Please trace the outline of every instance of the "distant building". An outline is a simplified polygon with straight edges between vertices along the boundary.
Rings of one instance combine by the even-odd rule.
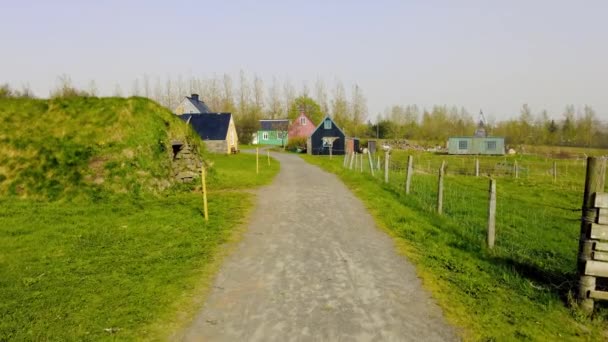
[[[308,116],[302,111],[299,116],[293,121],[289,127],[288,132],[288,139],[299,137],[308,138],[314,131],[316,126]]]
[[[288,141],[288,135],[289,119],[265,119],[259,120],[260,126],[257,135],[257,143],[263,145],[268,145],[285,146]]]
[[[488,137],[483,120],[480,120],[474,136],[452,137],[448,138],[448,154],[459,155],[504,155],[505,153],[504,137]]]
[[[342,131],[329,116],[326,116],[310,136],[307,141],[307,153],[314,155],[329,155],[331,149],[331,154],[337,155],[341,155],[345,154],[345,135]]]
[[[189,114],[195,114],[210,113],[211,111],[207,105],[203,101],[199,99],[199,94],[191,94],[190,98],[186,96],[175,109],[174,112],[176,115]]]
[[[203,113],[201,114],[184,114],[179,116],[182,120],[191,125],[204,142],[206,147],[209,152],[230,154],[238,152],[238,138],[234,121],[231,113]]]

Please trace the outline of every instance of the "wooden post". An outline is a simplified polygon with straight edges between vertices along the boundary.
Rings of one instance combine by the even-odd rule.
[[[344,159],[343,166],[345,169],[348,163],[348,159],[349,155],[348,152],[344,154]]]
[[[443,200],[443,187],[444,173],[445,161],[442,161],[442,163],[439,170],[438,185],[437,206],[437,212],[440,216],[442,214]]]
[[[579,277],[578,296],[579,302],[582,309],[589,314],[593,313],[594,301],[590,296],[590,292],[595,290],[596,278],[593,276],[585,274],[586,262],[592,260],[594,240],[591,240],[591,229],[592,225],[596,220],[598,212],[594,207],[595,194],[604,191],[605,181],[606,162],[605,158],[587,157],[587,163],[585,185],[583,198],[578,260],[577,268]]]
[[[389,150],[385,151],[385,161],[384,165],[385,169],[384,171],[385,175],[385,183],[388,183],[389,181]]]
[[[360,153],[360,171],[362,174],[363,170],[363,153]]]
[[[516,179],[518,178],[519,174],[518,164],[516,160],[515,159],[514,166],[514,175]]]
[[[378,153],[377,158],[377,170],[380,170],[381,168],[380,156]]]
[[[256,174],[259,174],[259,148],[256,148]]]
[[[202,184],[203,200],[203,208],[205,221],[208,221],[208,210],[207,201],[206,182],[206,173],[204,165],[203,165],[201,169],[201,180]]]
[[[406,194],[410,194],[411,178],[412,180],[413,170],[413,156],[411,155],[408,156],[407,172],[406,179],[405,190]]]
[[[555,183],[557,179],[557,164],[555,160],[553,163],[553,182]]]
[[[332,143],[329,147],[329,150],[330,160],[333,159],[333,153],[332,155],[333,145],[333,141]]]
[[[374,171],[372,158],[371,153],[368,148],[368,150],[367,155],[368,153],[368,159],[370,168],[370,172],[373,177],[374,175]]]
[[[267,158],[268,166],[270,166],[270,159],[269,150],[267,150]]]
[[[476,158],[475,163],[475,177],[479,177],[479,160],[480,159]]]
[[[489,248],[493,248],[495,241],[495,229],[496,207],[496,182],[494,179],[490,179],[489,192],[489,201],[488,214],[487,237],[487,244]]]
[[[351,169],[352,171],[353,167],[354,160],[356,156],[355,157],[355,152],[353,152],[355,151],[351,152],[351,155],[349,169]]]

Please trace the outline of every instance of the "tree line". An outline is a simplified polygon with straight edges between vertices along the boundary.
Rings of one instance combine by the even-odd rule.
[[[479,119],[462,107],[434,106],[429,109],[414,105],[395,105],[378,114],[376,122],[369,120],[367,101],[363,91],[357,84],[353,85],[348,93],[341,80],[336,80],[330,90],[322,78],[317,78],[311,89],[306,82],[298,89],[287,79],[281,81],[274,77],[268,85],[256,74],[250,75],[241,70],[236,81],[229,74],[215,75],[211,77],[167,78],[144,76],[133,81],[130,91],[124,92],[118,84],[113,91],[113,96],[141,96],[149,98],[172,110],[189,94],[197,93],[212,111],[233,113],[237,121],[239,140],[244,143],[251,142],[252,133],[257,132],[259,119],[295,118],[302,110],[315,122],[320,122],[325,115],[330,115],[343,129],[347,135],[365,138],[398,139],[407,139],[442,145],[452,136],[468,136],[475,132]],[[577,110],[573,105],[567,105],[556,120],[545,110],[540,110],[536,115],[528,105],[524,103],[518,117],[496,122],[485,122],[485,128],[489,135],[505,137],[507,145],[531,144],[595,147],[608,147],[608,125],[600,120],[594,109],[590,105]],[[69,76],[63,75],[58,78],[57,86],[50,93],[50,97],[81,96],[99,96],[96,81],[91,81],[85,89],[75,87]],[[35,97],[27,86],[20,90],[13,89],[7,84],[0,87],[0,97]]]

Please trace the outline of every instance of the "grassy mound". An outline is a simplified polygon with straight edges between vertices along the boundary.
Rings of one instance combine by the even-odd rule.
[[[29,198],[56,199],[64,197],[95,196],[104,193],[156,193],[171,186],[173,182],[171,175],[172,140],[181,140],[195,145],[202,151],[202,145],[191,129],[166,109],[147,99],[135,97],[126,99],[116,98],[69,97],[48,100],[28,99],[0,99],[0,194]]]

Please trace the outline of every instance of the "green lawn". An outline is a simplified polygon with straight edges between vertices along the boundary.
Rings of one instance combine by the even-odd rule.
[[[568,307],[569,298],[576,285],[576,267],[584,164],[579,161],[558,161],[558,180],[554,183],[550,172],[553,161],[534,157],[483,157],[481,163],[486,173],[498,173],[496,247],[491,251],[484,246],[487,221],[488,177],[473,177],[474,158],[456,157],[415,152],[416,171],[413,177],[411,195],[404,194],[406,152],[393,151],[389,184],[384,184],[382,175],[370,176],[367,161],[363,172],[343,169],[343,158],[303,156],[306,160],[338,175],[364,202],[379,223],[396,240],[398,247],[415,265],[424,283],[442,307],[449,321],[462,329],[462,336],[467,340],[497,341],[516,340],[600,340],[608,338],[604,335],[606,310],[601,307],[592,321],[584,318],[577,309]],[[448,173],[445,179],[444,215],[436,215],[437,171],[442,160],[446,160]],[[508,172],[499,172],[504,165],[507,169],[516,160],[531,171],[517,179]]]
[[[255,156],[242,153],[234,156],[208,155],[213,164],[208,180],[209,222],[205,223],[202,213],[202,197],[199,191],[191,191],[187,186],[160,196],[118,194],[103,196],[98,200],[82,200],[38,201],[13,197],[0,198],[0,340],[125,340],[162,339],[180,327],[192,316],[201,300],[199,295],[208,287],[218,256],[222,255],[223,243],[233,238],[236,227],[243,222],[252,203],[252,194],[244,191],[270,182],[279,168],[278,162],[271,160],[271,165],[261,164],[259,176],[255,172]]]

